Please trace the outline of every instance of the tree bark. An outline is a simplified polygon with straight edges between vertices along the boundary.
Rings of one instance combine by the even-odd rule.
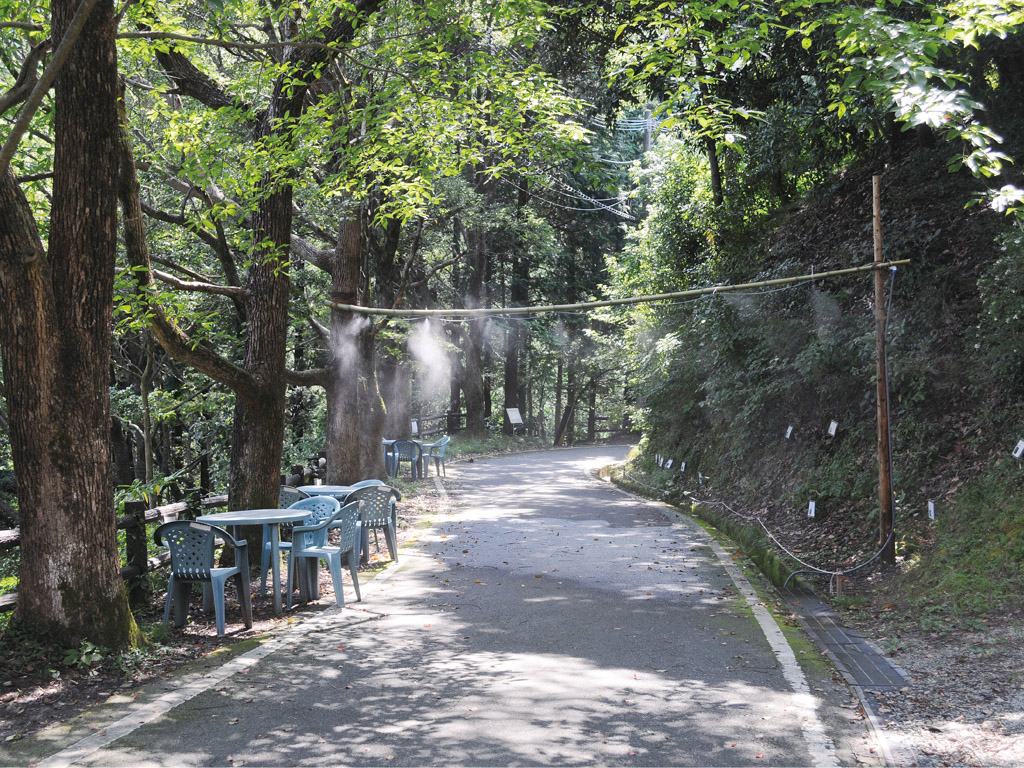
[[[111,321],[117,222],[117,72],[113,3],[101,0],[91,12],[84,31],[55,80],[54,176],[48,252],[45,256],[30,208],[10,171],[0,180],[0,330],[11,439],[22,518],[20,587],[16,618],[31,631],[47,634],[73,646],[85,638],[112,649],[134,646],[140,639],[119,573],[110,442],[109,382]],[[78,5],[74,0],[53,0],[51,33],[60,40]]]
[[[486,430],[486,418],[484,372],[486,319],[470,319],[463,337],[464,367],[463,388],[466,406],[466,431],[472,436],[482,436]],[[485,227],[482,223],[475,223],[466,229],[469,283],[466,304],[468,308],[478,308],[484,305],[484,278],[486,270],[487,253]]]
[[[374,371],[374,341],[372,325],[367,318],[352,312],[332,309],[327,378],[327,481],[333,484],[346,484],[371,477],[382,477],[384,468],[381,446],[385,414]],[[363,270],[363,219],[361,211],[355,210],[344,220],[339,236],[334,267],[332,299],[343,304],[360,305],[363,301],[361,286]]]

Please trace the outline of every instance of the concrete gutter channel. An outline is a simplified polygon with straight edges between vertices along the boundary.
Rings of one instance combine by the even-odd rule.
[[[876,647],[859,633],[843,626],[839,617],[827,603],[806,590],[787,590],[782,594],[797,615],[804,630],[856,693],[889,765],[919,765],[916,753],[888,737],[884,729],[876,693],[883,690],[898,690],[907,686],[910,680],[906,672],[882,655]]]
[[[269,654],[295,645],[312,632],[322,631],[332,624],[347,625],[377,618],[371,613],[363,619],[333,605],[256,641],[244,643],[198,661],[178,673],[125,694],[116,695],[70,720],[0,749],[0,765],[44,767],[68,766],[196,696],[215,687],[232,675],[243,673]],[[886,763],[891,766],[916,764],[916,755],[887,740],[877,702],[871,692],[905,687],[907,676],[887,660],[861,635],[842,626],[837,615],[823,601],[806,592],[787,592],[781,595],[796,615],[807,635],[831,662],[858,696]],[[670,505],[636,497],[661,507],[668,518],[691,518]],[[366,582],[388,579],[401,564],[393,563]],[[446,504],[447,495],[438,477],[434,477],[436,486]],[[736,568],[723,549],[718,556]],[[607,481],[607,472],[593,473]],[[722,549],[711,539],[716,550]]]

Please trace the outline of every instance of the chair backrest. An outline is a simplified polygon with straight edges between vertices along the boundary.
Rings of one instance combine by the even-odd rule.
[[[339,549],[343,552],[350,550],[354,551],[357,546],[357,535],[359,516],[363,503],[357,500],[346,504],[335,517],[335,521],[330,527],[340,530]]]
[[[174,576],[179,579],[200,580],[210,579],[211,569],[214,565],[215,538],[219,536],[233,543],[234,539],[222,529],[212,525],[188,521],[172,521],[159,526],[154,533],[155,544],[168,547],[171,557],[171,569]]]
[[[298,501],[310,497],[306,493],[294,487],[282,485],[280,488],[279,499],[279,508],[286,508]]]
[[[340,503],[334,497],[328,496],[311,496],[295,502],[289,506],[289,509],[296,509],[310,512],[312,519],[312,524],[316,524],[324,519],[333,516],[340,508]]]
[[[293,530],[292,544],[294,553],[300,553],[306,549],[325,547],[328,542],[328,533],[330,529],[335,528],[340,530],[341,541],[340,548],[342,552],[353,548],[355,543],[358,517],[361,502],[353,502],[337,509],[330,515],[314,521],[308,525],[296,526]]]
[[[412,441],[402,440],[397,440],[394,445],[394,450],[399,461],[418,461],[422,455],[422,447],[417,443]]]
[[[433,444],[430,452],[432,457],[444,458],[447,445],[450,441],[450,436],[446,436]]]
[[[347,498],[348,502],[363,502],[359,517],[364,527],[383,527],[391,517],[391,513],[395,492],[391,487],[382,485],[365,487],[353,491]]]
[[[371,486],[381,486],[386,484],[382,481],[374,478],[375,479],[368,479],[364,480],[351,484],[352,489],[359,488]]]

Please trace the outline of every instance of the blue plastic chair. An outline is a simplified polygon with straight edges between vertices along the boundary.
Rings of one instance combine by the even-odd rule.
[[[424,464],[429,469],[430,459],[434,460],[436,474],[442,474],[442,470],[446,478],[445,459],[445,454],[447,446],[451,440],[450,435],[445,437],[431,444],[422,446],[428,452],[424,459]]]
[[[359,531],[359,511],[362,503],[357,501],[348,504],[326,517],[321,518],[312,524],[294,527],[288,574],[287,609],[291,610],[293,585],[297,574],[299,561],[307,559],[324,559],[330,571],[338,607],[345,605],[341,570],[342,555],[349,554],[348,565],[353,580],[357,601],[361,601],[356,553]],[[334,547],[328,544],[328,529],[340,529],[340,544]]]
[[[403,462],[409,462],[411,477],[415,479],[422,476],[423,462],[422,447],[420,444],[410,440],[397,440],[393,445],[394,455],[393,463],[394,471],[394,476],[399,476]]]
[[[291,486],[281,485],[279,495],[279,508],[288,508],[295,502],[309,497],[309,494],[297,488]]]
[[[360,514],[361,529],[360,562],[368,562],[368,532],[373,529],[375,536],[377,530],[383,530],[392,560],[397,561],[397,541],[396,537],[397,521],[396,500],[401,500],[401,494],[397,490],[385,485],[364,487],[353,491],[347,498],[348,502],[363,502]]]
[[[159,546],[165,546],[170,550],[171,566],[163,623],[168,624],[172,603],[175,609],[175,626],[180,627],[185,623],[192,584],[201,583],[205,585],[204,604],[208,595],[212,593],[218,636],[223,636],[225,632],[225,584],[230,577],[236,579],[243,620],[247,629],[253,625],[246,541],[237,541],[223,529],[212,525],[187,521],[172,521],[159,526],[154,533],[154,541]],[[216,536],[234,549],[234,567],[214,567]]]
[[[310,514],[321,516],[334,514],[340,507],[337,501],[328,496],[311,496],[304,494],[297,488],[288,488],[302,494],[302,498],[297,498],[293,495],[285,496],[285,489],[288,485],[281,485],[281,498],[282,502],[292,499],[292,503],[288,505],[288,509],[300,509],[309,510]],[[263,556],[260,560],[259,567],[259,594],[261,598],[266,594],[266,577],[270,570],[270,525],[263,525]],[[292,549],[292,542],[278,542],[278,549],[283,552],[287,552]]]

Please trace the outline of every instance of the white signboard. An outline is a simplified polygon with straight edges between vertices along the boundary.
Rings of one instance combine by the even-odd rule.
[[[808,511],[808,518],[814,518],[815,514],[816,502],[813,500],[809,502]]]
[[[518,408],[507,408],[506,411],[510,424],[515,425],[523,425],[524,423],[520,412]]]
[[[670,458],[666,461],[665,467],[669,469],[673,466],[674,459]]]
[[[419,435],[419,424],[418,420],[413,419],[415,420],[411,420],[411,435]]]
[[[1012,453],[1013,457],[1019,459],[1024,455],[1024,440],[1020,440],[1017,444],[1015,448]]]
[[[838,428],[838,422],[833,420],[830,423],[828,430],[828,434],[833,437],[835,436]]]
[[[790,439],[792,435],[793,431],[793,427],[789,426],[787,429],[785,436],[786,439]]]
[[[930,520],[935,520],[935,506],[933,501],[929,500],[927,505],[928,511],[928,516]]]

